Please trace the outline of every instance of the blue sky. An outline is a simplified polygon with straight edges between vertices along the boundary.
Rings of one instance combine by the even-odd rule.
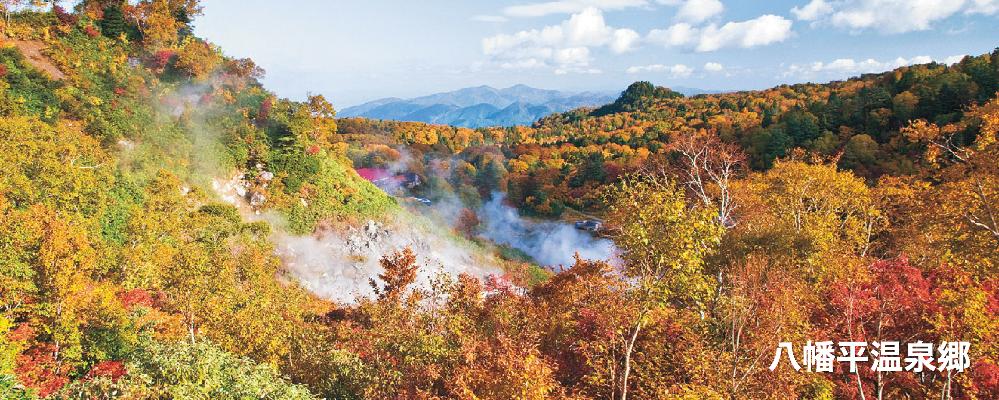
[[[303,0],[280,2],[256,0],[204,0],[205,14],[195,21],[197,34],[221,46],[231,56],[252,58],[268,72],[264,83],[280,95],[300,100],[308,93],[322,93],[340,108],[383,97],[410,97],[479,85],[505,87],[521,83],[543,88],[567,90],[620,90],[635,80],[648,80],[660,85],[716,89],[751,89],[805,81],[821,82],[927,61],[952,62],[964,55],[987,53],[999,46],[999,0],[784,0],[774,1],[700,0],[420,1],[351,1]]]

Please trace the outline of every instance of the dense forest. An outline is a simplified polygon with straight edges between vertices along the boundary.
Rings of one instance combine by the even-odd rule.
[[[74,10],[5,6],[0,68],[0,399],[319,399],[764,399],[999,398],[999,73],[999,50],[950,65],[924,64],[838,82],[689,97],[642,81],[632,85],[611,105],[551,115],[528,127],[467,128],[337,117],[331,103],[318,94],[300,102],[279,98],[258,83],[265,71],[193,35],[191,25],[201,10],[198,0],[83,1]],[[383,168],[415,174],[424,182],[410,193],[437,202],[455,198],[462,210],[444,227],[452,237],[479,251],[505,253],[482,238],[479,208],[499,192],[522,213],[541,219],[589,214],[605,222],[604,234],[620,248],[620,260],[584,260],[546,272],[522,258],[501,254],[494,275],[440,274],[426,284],[416,278],[426,270],[417,247],[382,254],[368,296],[338,302],[308,289],[277,251],[278,234],[320,238],[370,220],[420,221],[417,208],[360,177],[354,168]],[[797,371],[785,360],[769,369],[780,344],[826,342],[925,342],[942,346],[946,342],[969,342],[968,359],[935,368],[882,371],[837,362],[833,372]],[[239,180],[235,203],[219,183]]]
[[[762,91],[701,95],[690,98],[644,81],[631,85],[616,102],[594,110],[584,109],[548,116],[530,127],[470,129],[420,123],[342,119],[340,132],[347,142],[361,144],[351,158],[355,163],[379,165],[399,159],[398,145],[417,152],[416,158],[435,159],[458,158],[471,166],[459,163],[452,173],[465,170],[495,175],[495,178],[472,176],[490,183],[478,187],[485,193],[497,186],[509,191],[518,207],[542,215],[557,216],[568,207],[578,209],[601,209],[597,188],[614,182],[624,175],[642,170],[651,164],[666,165],[710,137],[739,150],[739,166],[746,171],[768,171],[777,159],[822,160],[873,184],[882,176],[915,176],[928,171],[927,141],[905,134],[911,121],[921,121],[941,127],[951,126],[962,131],[950,134],[952,146],[968,146],[975,140],[976,126],[963,120],[969,105],[987,103],[999,89],[999,49],[990,54],[966,58],[956,65],[923,64],[827,84],[786,85]],[[455,176],[451,179],[473,184],[469,178]]]

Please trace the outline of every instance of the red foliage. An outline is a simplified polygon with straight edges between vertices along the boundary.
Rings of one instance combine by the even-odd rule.
[[[0,64],[0,78],[1,78],[5,77],[8,73],[9,72],[7,67],[3,64]]]
[[[851,310],[851,315],[854,321],[845,321],[849,324],[858,324],[857,328],[865,328],[854,332],[856,336],[849,339],[864,340],[864,334],[874,334],[877,330],[872,325],[879,315],[884,318],[886,332],[890,330],[900,337],[908,337],[900,333],[914,334],[924,330],[920,324],[925,314],[933,312],[935,305],[932,294],[932,280],[926,278],[919,269],[910,265],[908,259],[903,256],[897,259],[877,261],[868,267],[869,278],[863,283],[841,282],[831,285],[829,292],[832,309],[830,316],[834,320],[840,318],[843,310]],[[844,332],[848,329],[841,327]]]
[[[39,396],[43,398],[60,389],[69,382],[68,371],[61,371],[54,356],[56,349],[53,344],[45,344],[38,347],[32,348],[18,356],[15,372],[19,381],[36,391]]]
[[[150,61],[149,67],[157,70],[161,70],[165,68],[169,65],[176,55],[176,52],[171,50],[160,50],[153,55]]]
[[[999,399],[999,366],[983,361],[978,361],[970,369],[972,377],[972,385],[975,393],[981,398],[988,398]]]
[[[905,255],[895,259],[881,260],[869,265],[858,281],[855,277],[830,285],[828,296],[828,306],[815,324],[819,327],[819,336],[831,337],[838,341],[855,340],[859,341],[906,340],[911,343],[916,340],[935,341],[939,339],[932,336],[932,329],[927,322],[939,309],[934,296],[936,281],[919,269],[911,265]],[[854,379],[837,379],[836,398],[860,398],[860,392]],[[913,373],[893,373],[891,377],[894,387],[911,388],[920,386]],[[868,368],[860,368],[859,373],[864,383],[864,390],[868,399],[872,397],[871,391],[875,386],[876,375]]]
[[[603,340],[609,340],[614,338],[616,334],[610,321],[606,320],[606,316],[590,308],[583,307],[579,311],[579,315],[577,319],[578,328],[581,335],[586,338],[591,339],[597,338]]]
[[[92,38],[97,38],[100,34],[100,32],[93,25],[89,25],[85,27],[84,26],[83,30],[85,34]]]
[[[148,291],[141,289],[133,289],[127,291],[119,292],[117,296],[126,309],[130,310],[137,306],[142,306],[150,308],[153,308],[154,300],[152,296]]]
[[[467,237],[472,237],[474,236],[481,222],[474,210],[467,208],[463,208],[460,212],[456,226],[456,230]]]
[[[897,259],[878,261],[872,265],[871,269],[875,276],[874,282],[871,289],[882,302],[890,301],[897,309],[911,309],[917,307],[926,306],[933,300],[930,291],[931,281],[925,278],[919,269],[910,265],[907,257],[903,256]]]
[[[268,121],[271,111],[273,107],[273,102],[271,98],[266,98],[261,104],[258,110],[256,121],[258,125],[262,125]]]
[[[623,174],[624,168],[623,166],[617,163],[611,163],[609,162],[604,164],[604,170],[608,180],[615,180],[619,178]]]
[[[121,96],[125,94],[126,93],[126,89],[121,87],[117,87],[114,89],[114,93],[119,96]]]
[[[988,295],[988,306],[989,312],[993,315],[999,315],[999,279],[993,278],[985,282],[983,286],[985,290]]]
[[[116,382],[122,377],[127,374],[127,369],[125,365],[122,361],[104,361],[93,366],[86,376],[86,379],[93,379],[99,377],[107,377]]]
[[[855,381],[841,379],[837,379],[835,382],[835,398],[840,399],[854,399],[856,400],[861,399],[860,391]],[[866,398],[871,398],[873,397],[871,393],[865,393]],[[865,392],[870,392],[870,387],[865,385]]]
[[[315,155],[319,153],[321,149],[321,147],[317,145],[311,145],[306,150],[309,155]]]
[[[508,276],[502,276],[491,274],[486,277],[484,286],[486,292],[505,293],[509,293],[513,291],[514,286]]]
[[[12,341],[25,341],[34,338],[35,334],[35,330],[26,323],[18,324],[18,327],[8,333],[7,338]]]
[[[59,5],[54,5],[52,11],[61,25],[75,25],[78,21],[78,17],[66,11],[63,7]]]

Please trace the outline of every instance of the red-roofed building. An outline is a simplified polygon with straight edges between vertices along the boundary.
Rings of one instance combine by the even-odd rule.
[[[393,175],[389,170],[377,168],[361,168],[356,170],[361,177],[369,181],[383,189],[389,191],[400,186],[411,189],[421,184],[419,175],[412,173],[406,173]]]
[[[388,170],[376,168],[360,168],[355,170],[361,177],[371,182],[373,182],[390,177],[392,177]]]

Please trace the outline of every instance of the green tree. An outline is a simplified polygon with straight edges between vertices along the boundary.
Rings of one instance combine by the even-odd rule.
[[[104,36],[114,39],[119,38],[126,30],[127,26],[122,9],[122,4],[110,4],[104,8],[103,14],[103,18],[100,22],[101,31]]]
[[[871,166],[876,160],[876,156],[879,146],[877,142],[867,134],[860,134],[852,137],[845,146],[843,155],[841,159],[842,166],[849,169],[858,169],[867,166]]]
[[[818,123],[818,119],[812,114],[806,111],[800,109],[796,109],[784,114],[781,118],[781,122],[785,127],[785,131],[792,139],[795,145],[805,145],[818,138],[821,133]]]

